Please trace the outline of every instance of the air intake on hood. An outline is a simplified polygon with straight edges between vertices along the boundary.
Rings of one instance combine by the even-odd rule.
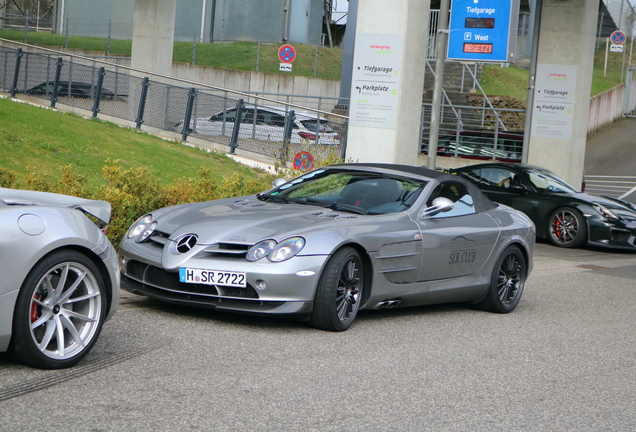
[[[244,257],[251,246],[247,244],[227,243],[217,243],[209,246],[205,248],[204,253],[210,255],[216,256],[239,257]]]

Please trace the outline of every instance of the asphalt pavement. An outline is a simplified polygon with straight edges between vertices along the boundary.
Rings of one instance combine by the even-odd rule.
[[[636,431],[636,331],[636,253],[589,249],[560,249],[540,242],[535,253],[536,264],[517,310],[507,315],[492,314],[456,304],[362,312],[353,327],[342,334],[319,331],[292,320],[233,315],[167,305],[124,293],[119,313],[105,327],[94,349],[76,368],[58,371],[41,371],[14,364],[0,356],[0,431],[195,431]]]
[[[585,167],[585,173],[589,175],[624,176],[636,176],[636,118],[622,118],[611,126],[589,137],[586,144]]]

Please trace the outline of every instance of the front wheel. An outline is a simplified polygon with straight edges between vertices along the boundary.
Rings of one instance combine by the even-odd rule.
[[[314,301],[314,309],[310,319],[310,324],[316,328],[331,331],[343,331],[348,329],[353,323],[358,312],[362,296],[363,284],[363,268],[361,256],[352,248],[346,247],[339,250],[329,259],[321,276]]]
[[[491,283],[486,296],[478,305],[480,307],[485,310],[497,313],[509,313],[516,307],[520,300],[527,275],[527,265],[525,257],[521,251],[517,246],[511,245],[506,248],[497,261],[491,279]]]
[[[14,314],[12,339],[9,353],[16,361],[34,367],[46,369],[57,369],[72,366],[81,360],[91,349],[100,333],[106,313],[106,300],[104,284],[100,273],[95,264],[86,256],[78,252],[70,250],[62,250],[51,254],[39,262],[31,271],[21,287]]]
[[[576,248],[581,246],[586,242],[587,232],[587,228],[586,223],[581,213],[574,209],[565,207],[560,208],[553,212],[549,219],[548,233],[550,241],[556,246],[567,248]]]

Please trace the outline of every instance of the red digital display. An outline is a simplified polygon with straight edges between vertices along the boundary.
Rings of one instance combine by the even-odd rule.
[[[467,53],[493,54],[493,43],[464,43],[463,48],[463,53]]]
[[[465,28],[481,28],[494,29],[495,25],[495,18],[465,18]]]

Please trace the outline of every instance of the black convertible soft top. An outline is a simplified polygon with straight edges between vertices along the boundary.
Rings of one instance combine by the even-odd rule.
[[[468,190],[473,198],[476,212],[480,213],[497,207],[497,205],[487,197],[483,193],[475,184],[458,176],[439,171],[429,169],[422,166],[415,166],[396,164],[368,163],[352,163],[348,164],[333,165],[325,168],[359,168],[357,169],[372,168],[383,169],[397,171],[401,171],[405,173],[434,179],[440,182],[451,181],[455,181],[464,185]]]

